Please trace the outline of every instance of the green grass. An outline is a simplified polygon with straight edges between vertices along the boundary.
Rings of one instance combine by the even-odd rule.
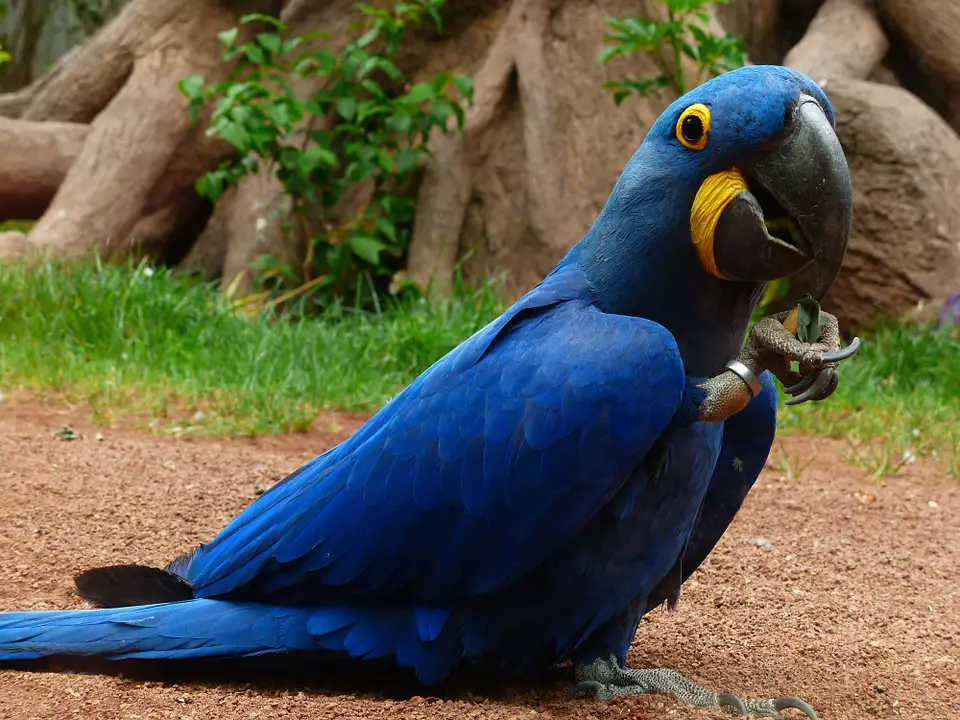
[[[415,299],[396,303],[379,313],[358,313],[338,305],[320,320],[260,315],[251,319],[232,311],[213,286],[146,265],[118,267],[89,263],[66,265],[46,262],[29,270],[23,262],[0,266],[0,388],[22,387],[40,393],[57,393],[72,402],[89,403],[98,419],[105,422],[120,414],[139,416],[167,428],[189,425],[208,433],[253,434],[306,429],[322,409],[375,410],[433,362],[503,310],[489,287],[471,294],[461,290],[454,299],[433,305]]]
[[[101,422],[126,415],[168,430],[174,427],[215,434],[255,434],[304,429],[325,409],[374,411],[435,360],[494,317],[503,308],[489,286],[471,294],[461,288],[453,299],[434,305],[411,299],[392,303],[380,313],[360,313],[338,305],[320,319],[261,315],[251,319],[230,309],[213,286],[157,268],[46,263],[29,270],[23,262],[0,266],[0,389],[25,388],[35,393],[54,393],[73,402],[88,404]],[[840,390],[826,402],[781,409],[780,428],[786,432],[813,431],[846,440],[850,459],[878,476],[895,474],[916,456],[935,456],[947,471],[960,477],[960,334],[900,323],[866,334],[860,355],[842,365]],[[793,458],[796,468],[806,467],[806,458]]]
[[[863,336],[863,346],[857,357],[842,363],[839,390],[825,402],[781,409],[779,426],[781,430],[816,432],[847,441],[849,459],[878,477],[894,475],[917,457],[933,455],[953,477],[960,477],[960,329],[940,330],[918,324],[892,323]]]

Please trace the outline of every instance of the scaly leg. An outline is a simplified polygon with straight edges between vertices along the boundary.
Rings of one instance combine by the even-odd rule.
[[[655,693],[673,695],[679,702],[698,707],[716,709],[729,708],[740,716],[781,717],[781,711],[790,708],[800,710],[809,720],[817,720],[817,715],[810,705],[798,698],[788,697],[776,699],[744,700],[734,694],[714,692],[687,679],[676,671],[667,668],[633,669],[621,667],[615,656],[611,655],[607,658],[598,658],[587,664],[578,664],[575,671],[577,683],[574,690],[594,693],[599,699],[606,700],[616,697]]]
[[[794,396],[786,402],[792,405],[812,400],[823,400],[836,390],[839,378],[836,369],[840,362],[853,356],[859,350],[860,342],[856,337],[847,348],[841,349],[838,322],[833,315],[822,313],[828,324],[823,329],[821,342],[810,344],[801,342],[784,327],[783,322],[788,313],[782,313],[763,318],[754,325],[738,358],[730,364],[725,372],[707,380],[699,386],[706,392],[706,398],[701,406],[700,419],[709,422],[723,421],[743,409],[760,389],[757,377],[768,369],[784,384],[787,393]],[[790,364],[793,360],[799,362],[799,372],[792,371]]]

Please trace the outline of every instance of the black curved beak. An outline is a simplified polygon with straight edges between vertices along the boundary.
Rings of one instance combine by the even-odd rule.
[[[738,167],[745,176],[750,189],[739,193],[722,212],[714,233],[714,256],[718,269],[728,278],[747,281],[769,281],[793,275],[811,263],[815,264],[816,286],[812,296],[821,301],[837,276],[844,259],[852,221],[852,189],[849,171],[841,145],[826,115],[815,99],[804,95],[791,112],[781,138],[776,144],[751,153],[738,162]]]

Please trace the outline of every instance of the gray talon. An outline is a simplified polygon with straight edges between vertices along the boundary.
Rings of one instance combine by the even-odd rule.
[[[786,405],[796,405],[811,400],[821,400],[832,394],[832,390],[826,391],[831,384],[835,382],[836,370],[831,367],[824,367],[817,375],[812,374],[804,378],[795,384],[783,389],[788,394],[794,396],[786,401]],[[861,344],[859,337],[855,337],[848,347],[823,354],[821,358],[821,365],[833,365],[851,357],[858,352]]]
[[[809,720],[817,720],[817,714],[811,706],[800,698],[794,697],[783,697],[773,701],[773,706],[778,712],[790,708],[799,710],[804,713]]]
[[[594,680],[586,680],[577,683],[571,687],[571,694],[586,693],[591,693],[599,695],[606,688],[603,684]]]
[[[786,400],[785,405],[796,405],[812,399],[818,398],[822,391],[831,383],[837,372],[832,368],[824,368],[817,376],[815,381],[812,386],[800,395]]]
[[[748,716],[747,706],[742,699],[735,695],[728,693],[719,693],[717,696],[717,703],[721,708],[726,707],[732,708],[739,716]]]
[[[853,341],[845,348],[825,353],[822,357],[822,363],[835,363],[850,358],[859,351],[861,343],[859,337],[854,337]]]
[[[817,376],[811,375],[804,378],[799,382],[789,387],[783,388],[787,394],[794,395],[808,388],[815,380]]]

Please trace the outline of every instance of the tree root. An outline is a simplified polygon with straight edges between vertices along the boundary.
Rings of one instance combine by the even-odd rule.
[[[549,88],[541,81],[546,74],[542,44],[550,9],[545,0],[516,0],[475,76],[474,104],[467,109],[463,133],[434,134],[429,143],[434,159],[426,166],[418,197],[418,206],[408,264],[408,272],[412,280],[426,291],[445,294],[450,291],[459,249],[458,242],[472,191],[478,140],[495,119],[512,81],[516,81],[520,90],[526,160],[528,197],[531,205],[531,222],[537,232],[547,233],[551,224],[549,214],[560,195],[557,187],[563,176],[551,151],[555,134],[552,130],[553,101]]]
[[[801,41],[786,56],[782,64],[802,71],[822,85],[831,78],[866,79],[883,58],[889,47],[889,42],[868,0],[827,0],[818,12]]]
[[[178,82],[197,73],[214,82],[230,71],[222,62],[222,48],[215,35],[218,31],[238,24],[237,9],[212,0],[175,0],[158,4],[152,0],[133,0],[116,19],[36,84],[38,89],[22,117],[93,118],[84,144],[46,211],[29,235],[31,245],[67,256],[81,256],[97,245],[108,254],[147,254],[159,259],[181,259],[203,227],[210,206],[197,196],[193,187],[196,178],[231,155],[234,149],[222,141],[207,138],[201,129],[190,129],[185,99],[179,91]],[[260,10],[270,10],[277,2],[262,0]]]
[[[426,166],[418,195],[418,206],[409,253],[408,270],[411,279],[423,289],[445,294],[451,289],[454,268],[459,250],[458,241],[472,189],[473,168],[475,163],[467,148],[489,127],[495,117],[516,67],[514,43],[528,6],[537,4],[537,0],[521,0],[513,5],[505,22],[488,51],[485,60],[474,76],[474,102],[466,111],[463,132],[437,133],[429,140],[434,159]]]
[[[81,124],[49,122],[34,122],[0,117],[0,147],[4,148],[3,163],[0,163],[0,221],[38,219],[46,209],[64,178],[80,153],[89,132],[89,126]]]

